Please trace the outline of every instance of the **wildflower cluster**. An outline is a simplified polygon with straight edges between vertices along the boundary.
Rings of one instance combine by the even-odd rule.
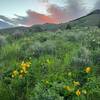
[[[28,69],[30,68],[31,64],[30,60],[29,62],[22,61],[22,62],[18,70],[14,70],[12,73],[12,78],[17,77],[21,78],[26,74],[28,73]]]
[[[63,88],[63,90],[64,90],[66,95],[64,96],[68,96],[68,94],[75,94],[76,96],[80,96],[82,94],[87,94],[86,88],[85,90],[81,85],[81,81],[75,81],[75,80],[71,83],[73,84],[67,85],[66,84]],[[91,73],[92,69],[91,67],[87,67],[85,68],[83,73],[86,75],[90,73]],[[68,72],[68,76],[71,76],[72,75],[71,71],[69,74]],[[87,78],[88,80],[88,77]]]

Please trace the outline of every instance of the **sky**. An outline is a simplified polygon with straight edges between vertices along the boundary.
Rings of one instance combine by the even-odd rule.
[[[100,8],[100,0],[0,0],[0,15],[2,15],[6,17],[14,20],[16,24],[28,25],[29,26],[36,24],[51,23],[60,23],[67,22],[69,21],[77,18],[84,15],[93,10],[96,9]]]

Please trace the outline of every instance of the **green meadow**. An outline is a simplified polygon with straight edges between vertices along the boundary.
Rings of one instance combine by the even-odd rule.
[[[100,28],[90,26],[92,27],[67,27],[67,29],[59,29],[55,31],[42,31],[39,29],[37,29],[37,32],[32,31],[30,32],[19,32],[13,33],[7,32],[9,33],[0,34],[0,100],[100,100]]]

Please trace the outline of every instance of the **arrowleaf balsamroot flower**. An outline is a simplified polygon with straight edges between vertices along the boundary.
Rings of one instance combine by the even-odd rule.
[[[64,86],[64,90],[71,91],[72,90],[70,86]]]
[[[81,91],[79,89],[76,91],[76,95],[79,96],[81,95]]]
[[[79,86],[80,84],[81,83],[77,81],[73,81],[73,82],[75,86]]]
[[[17,70],[14,70],[12,73],[12,77],[15,77],[19,74]]]
[[[21,67],[24,68],[29,68],[31,64],[30,62],[26,62],[25,64],[24,60],[21,64]]]
[[[85,70],[86,73],[90,73],[92,71],[91,67],[86,67]]]
[[[24,72],[27,73],[27,69],[30,67],[31,63],[32,62],[24,62],[24,60],[21,64],[21,67]]]

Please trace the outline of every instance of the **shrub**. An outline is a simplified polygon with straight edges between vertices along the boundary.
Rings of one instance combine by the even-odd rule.
[[[7,44],[7,42],[6,37],[0,35],[0,47],[5,46],[3,45]]]
[[[52,41],[45,41],[47,42],[39,43],[41,42],[36,42],[32,45],[30,45],[30,47],[26,50],[29,52],[35,57],[39,57],[40,55],[49,54],[54,54],[55,52],[55,43]]]
[[[35,25],[37,26],[33,26],[32,29],[33,32],[42,32],[44,30],[40,27],[42,26]]]
[[[56,90],[53,89],[51,85],[51,89],[50,87],[50,83],[45,83],[45,81],[43,82],[39,83],[36,85],[34,90],[32,91],[31,95],[30,100],[64,100],[63,97],[61,97],[58,93],[57,95]],[[57,84],[56,83],[56,85],[57,85]]]
[[[17,30],[13,33],[12,32],[12,36],[16,39],[18,39],[22,37],[23,35],[24,37],[24,33]]]
[[[9,87],[10,86],[8,86],[4,83],[0,81],[0,99],[3,100],[14,100],[13,95]]]
[[[96,50],[92,52],[93,62],[95,65],[100,65],[100,49],[98,47],[97,50]]]
[[[74,57],[73,56],[72,66],[76,67],[74,66],[78,67],[78,65],[80,69],[80,66],[83,67],[81,66],[85,67],[83,66],[88,66],[92,65],[91,52],[85,47],[81,47],[79,50],[78,54]]]

